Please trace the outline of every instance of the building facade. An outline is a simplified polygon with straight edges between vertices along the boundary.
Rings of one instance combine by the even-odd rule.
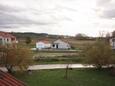
[[[43,49],[47,49],[51,48],[51,46],[52,44],[47,41],[38,41],[36,44],[36,48],[39,50]]]
[[[54,41],[52,45],[52,48],[55,49],[70,49],[71,47],[68,43],[63,41],[59,39],[59,40]]]
[[[6,32],[1,32],[0,30],[0,46],[12,45],[17,43],[18,41],[17,42],[16,37]]]

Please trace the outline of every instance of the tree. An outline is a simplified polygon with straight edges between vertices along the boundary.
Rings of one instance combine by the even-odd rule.
[[[26,37],[26,42],[25,40],[26,44],[30,44],[31,42],[31,37]]]
[[[76,34],[75,38],[79,40],[89,39],[88,38],[88,36],[84,34],[80,33],[79,33],[77,34]]]
[[[112,37],[115,37],[115,31],[112,32]]]
[[[110,64],[112,64],[113,60],[113,52],[109,44],[104,41],[100,40],[97,40],[95,43],[89,46],[85,49],[83,53],[84,53],[85,58],[85,62],[89,64],[92,64],[98,68],[102,68],[102,66],[106,66]]]
[[[30,62],[28,58],[30,57],[30,50],[25,48],[9,48],[11,47],[7,48],[3,47],[1,48],[0,49],[0,56],[1,60],[0,58],[1,62],[1,65],[6,67],[9,73],[12,73],[14,68],[22,70],[25,70],[28,66],[29,62]]]
[[[109,32],[108,34],[107,32],[106,37],[107,42],[109,42],[111,36]]]

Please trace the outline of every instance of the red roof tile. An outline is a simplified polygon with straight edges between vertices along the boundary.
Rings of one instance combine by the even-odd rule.
[[[6,32],[4,32],[0,31],[0,36],[7,38],[10,38],[8,37],[13,38],[15,39],[16,37]]]
[[[23,82],[17,79],[8,73],[1,71],[0,72],[0,86],[26,86]]]
[[[44,40],[39,41],[37,42],[43,42],[45,44],[49,44],[51,42]]]

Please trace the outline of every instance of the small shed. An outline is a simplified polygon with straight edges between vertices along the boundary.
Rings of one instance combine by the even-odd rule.
[[[54,41],[52,45],[52,48],[55,49],[70,49],[71,48],[70,44],[59,39],[55,41]]]

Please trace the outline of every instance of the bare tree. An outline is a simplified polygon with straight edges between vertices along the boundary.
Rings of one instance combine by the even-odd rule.
[[[21,70],[25,70],[28,66],[29,62],[30,62],[28,58],[31,56],[30,50],[25,48],[9,48],[11,47],[7,48],[4,47],[0,48],[0,56],[2,60],[2,61],[1,65],[5,66],[10,74],[11,73],[13,72],[13,68],[15,68],[15,67],[20,69]]]

